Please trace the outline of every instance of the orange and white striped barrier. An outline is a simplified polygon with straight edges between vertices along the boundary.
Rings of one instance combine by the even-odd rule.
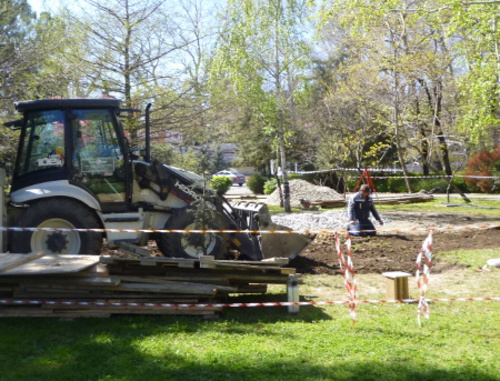
[[[9,227],[1,226],[0,231],[27,232],[44,231],[71,232],[75,231],[80,232],[86,232],[103,233],[107,232],[122,233],[156,233],[177,234],[181,233],[208,234],[229,234],[236,233],[259,234],[317,234],[324,233],[328,234],[343,233],[348,233],[348,230],[340,229],[322,229],[288,230],[216,230],[212,229],[200,230],[183,230],[161,229],[124,229],[102,228],[58,228],[16,227]],[[408,232],[428,232],[432,230],[435,232],[470,230],[485,230],[500,229],[500,225],[491,224],[485,225],[449,226],[444,227],[418,228],[391,229],[384,227],[379,228],[376,230],[378,234],[383,233]],[[361,230],[358,232],[373,232],[373,230]]]
[[[470,175],[463,175],[455,174],[453,175],[421,175],[399,176],[371,176],[372,179],[405,178],[448,178],[446,179],[455,178],[464,178],[487,179],[493,179],[500,178],[500,176],[492,176]],[[310,171],[288,171],[289,174],[305,175],[312,174],[326,173],[333,172],[363,172],[358,168],[346,168],[338,167],[329,169]],[[402,169],[373,168],[372,168],[365,168],[364,171],[375,172],[398,173],[403,173]],[[351,177],[357,178],[357,176],[348,176]]]
[[[351,251],[351,241],[349,233],[347,233],[346,245],[347,249],[347,260],[342,250],[339,237],[337,233],[335,233],[335,244],[338,256],[339,265],[344,279],[344,282],[349,300],[349,307],[350,313],[352,320],[353,326],[356,321],[356,311],[357,289],[357,283],[356,283],[354,267],[352,260]]]
[[[51,305],[55,306],[59,305],[66,306],[103,306],[137,307],[194,308],[242,308],[265,307],[311,306],[343,305],[352,303],[350,300],[334,301],[315,301],[293,302],[233,303],[166,303],[144,302],[112,302],[90,301],[48,300],[34,300],[0,299],[0,306],[27,305]],[[448,298],[432,299],[434,298],[425,299],[429,302],[461,302],[484,301],[491,301],[500,302],[500,297],[468,297],[466,298]],[[388,300],[356,300],[353,304],[388,304],[405,303],[409,304],[418,303],[420,299],[392,299]]]
[[[428,236],[424,241],[416,260],[416,278],[418,287],[420,291],[420,294],[417,317],[419,325],[421,325],[421,316],[423,312],[425,318],[429,319],[430,313],[430,308],[425,297],[427,292],[430,275],[430,270],[432,266],[432,229]],[[422,278],[420,275],[422,272]],[[423,261],[423,267],[422,264],[422,259]]]

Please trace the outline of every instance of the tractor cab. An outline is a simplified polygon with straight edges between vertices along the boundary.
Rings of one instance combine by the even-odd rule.
[[[12,183],[12,192],[40,183],[58,181],[69,181],[74,185],[86,190],[96,197],[103,212],[116,212],[128,210],[130,197],[129,166],[128,144],[124,136],[118,117],[120,110],[120,100],[104,98],[106,99],[60,99],[18,102],[15,108],[25,116],[11,127],[21,128],[20,143]]]

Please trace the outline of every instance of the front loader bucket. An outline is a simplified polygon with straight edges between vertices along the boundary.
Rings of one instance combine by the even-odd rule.
[[[309,235],[300,233],[281,233],[284,231],[290,231],[290,229],[272,222],[267,205],[262,203],[239,201],[232,206],[240,218],[246,219],[248,225],[250,230],[271,231],[276,231],[276,233],[262,233],[259,240],[263,259],[277,257],[286,257],[293,259],[298,255],[308,246],[312,239]]]

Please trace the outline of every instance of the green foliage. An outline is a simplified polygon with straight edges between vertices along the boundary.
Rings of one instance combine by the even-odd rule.
[[[171,165],[174,160],[175,153],[174,153],[170,144],[164,142],[162,143],[152,142],[151,147],[151,156],[156,159],[157,159],[164,164]]]
[[[407,193],[407,189],[405,179],[400,177],[400,175],[391,175],[383,174],[377,175],[372,172],[371,176],[384,176],[384,179],[374,179],[373,181],[378,192],[400,193]],[[410,178],[412,189],[415,192],[423,191],[439,193],[446,193],[449,186],[449,180],[446,178]],[[470,192],[471,190],[466,184],[463,177],[454,177],[453,182],[458,188],[464,192]],[[351,192],[357,184],[358,178],[351,177],[347,179],[347,187]],[[419,173],[409,173],[410,176],[419,176]],[[438,176],[443,174],[430,174],[430,176]],[[450,186],[450,189],[453,193],[453,189]]]
[[[263,193],[266,195],[268,195],[272,193],[276,190],[278,185],[276,177],[271,179],[266,181],[263,188]]]
[[[253,193],[258,194],[263,194],[264,192],[264,184],[265,184],[267,180],[268,179],[258,174],[255,174],[248,179],[246,183],[247,186]]]
[[[171,165],[180,168],[196,173],[203,174],[205,173],[199,171],[200,168],[199,163],[200,159],[196,151],[192,150],[188,150],[182,154],[179,152],[174,152],[172,159]],[[208,176],[210,173],[204,174]]]
[[[211,168],[213,173],[215,173],[225,169],[226,168],[228,163],[224,160],[224,156],[220,146],[218,146],[214,154],[212,155],[211,160],[212,168]]]
[[[220,193],[225,194],[231,187],[233,183],[233,181],[230,177],[224,176],[215,176],[210,179],[210,187]]]
[[[494,132],[500,125],[498,95],[498,82],[499,70],[498,41],[500,41],[500,29],[498,25],[498,3],[494,1],[478,3],[471,5],[464,2],[453,0],[447,0],[449,4],[453,5],[453,12],[446,26],[449,36],[460,36],[453,46],[454,50],[460,54],[467,66],[467,71],[457,81],[459,93],[459,102],[460,111],[457,115],[457,122],[461,132],[467,136],[471,144],[480,149],[490,148],[494,141]]]

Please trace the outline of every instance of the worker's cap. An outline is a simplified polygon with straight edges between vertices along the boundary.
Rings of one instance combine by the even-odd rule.
[[[370,191],[372,191],[370,186],[366,184],[364,184],[360,186],[360,191],[372,192]]]

